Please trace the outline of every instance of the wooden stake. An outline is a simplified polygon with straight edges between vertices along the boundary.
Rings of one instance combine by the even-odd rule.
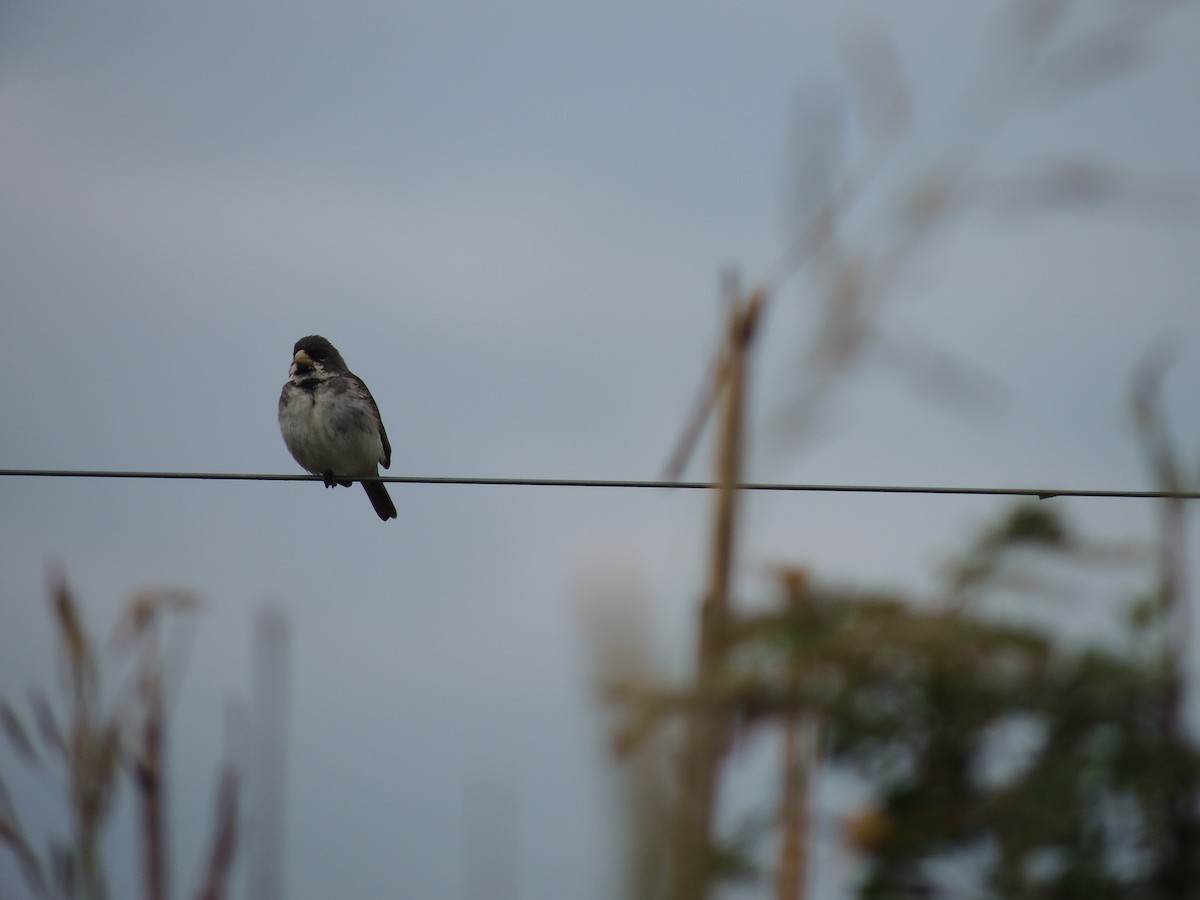
[[[761,294],[743,300],[735,276],[725,277],[723,294],[727,309],[728,333],[721,368],[726,374],[720,397],[720,417],[716,464],[717,484],[708,585],[702,608],[697,657],[697,687],[701,697],[713,697],[718,686],[729,640],[730,596],[735,563],[738,489],[743,457],[747,358],[762,306]],[[707,896],[711,873],[711,832],[720,771],[729,746],[729,721],[715,710],[700,708],[691,722],[682,762],[683,769],[669,882],[669,896],[675,900],[698,900]]]

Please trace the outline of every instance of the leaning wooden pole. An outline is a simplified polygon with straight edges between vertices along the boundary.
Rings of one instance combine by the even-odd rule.
[[[716,494],[707,589],[702,606],[698,645],[696,682],[700,698],[714,698],[728,646],[731,590],[735,561],[738,497],[743,455],[748,356],[762,304],[761,295],[743,299],[735,279],[728,277],[725,284],[728,330],[722,368],[726,374],[718,398],[719,410],[716,465]],[[671,900],[698,900],[707,896],[710,881],[711,833],[720,772],[729,744],[729,719],[702,700],[693,716],[682,756],[682,773],[668,891]]]

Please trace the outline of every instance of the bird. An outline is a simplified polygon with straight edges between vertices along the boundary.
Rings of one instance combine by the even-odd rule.
[[[355,477],[379,475],[378,464],[389,469],[392,450],[377,404],[364,382],[350,371],[338,350],[325,337],[310,334],[295,343],[287,381],[283,384],[278,407],[278,418],[284,442],[294,459],[308,472],[323,476],[326,487],[351,485]],[[362,485],[377,515],[383,522],[397,517],[397,511],[383,482],[363,481]]]

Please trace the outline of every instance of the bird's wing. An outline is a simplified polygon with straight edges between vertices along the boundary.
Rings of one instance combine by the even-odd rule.
[[[362,395],[369,405],[374,420],[379,432],[383,449],[383,453],[380,462],[385,469],[390,467],[392,449],[376,402],[364,382],[357,376],[350,373],[348,376],[357,388],[361,390]]]

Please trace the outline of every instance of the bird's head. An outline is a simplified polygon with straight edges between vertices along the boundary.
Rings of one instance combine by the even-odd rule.
[[[320,378],[348,371],[346,365],[340,354],[327,339],[318,335],[311,335],[298,340],[294,346],[290,374],[294,378]]]

